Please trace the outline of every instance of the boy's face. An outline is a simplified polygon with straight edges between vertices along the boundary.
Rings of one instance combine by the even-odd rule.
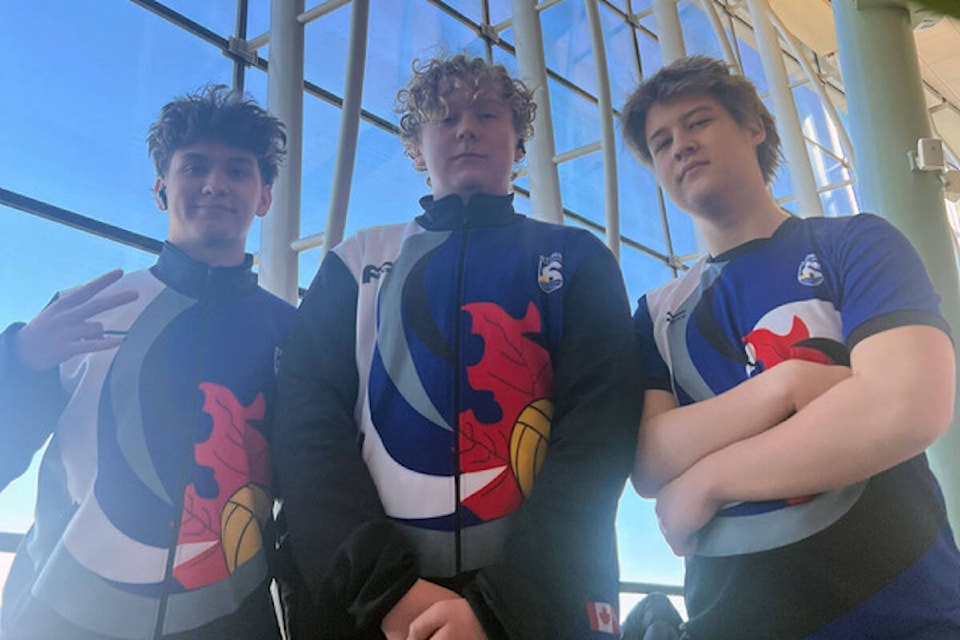
[[[168,239],[194,258],[218,266],[240,264],[243,259],[247,232],[255,216],[265,216],[271,204],[271,188],[267,185],[263,185],[258,163],[254,153],[218,142],[198,142],[175,151],[166,175],[157,179],[154,189],[160,209],[167,209],[169,220]]]
[[[465,200],[477,192],[500,195],[508,193],[513,166],[523,155],[518,148],[519,136],[514,126],[511,106],[489,88],[482,88],[478,93],[466,88],[455,88],[446,96],[449,109],[445,118],[422,123],[419,148],[414,149],[413,157],[416,168],[428,171],[433,194],[436,200],[455,193]]]
[[[744,125],[739,125],[717,99],[707,96],[688,96],[653,105],[648,112],[645,127],[646,140],[652,157],[654,173],[667,194],[681,208],[693,214],[710,210],[711,204],[735,194],[746,186],[766,188],[755,150],[765,137],[765,131],[758,117]]]

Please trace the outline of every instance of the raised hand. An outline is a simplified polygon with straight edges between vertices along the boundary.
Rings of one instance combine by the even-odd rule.
[[[75,355],[100,351],[116,347],[122,341],[122,337],[105,335],[103,324],[89,319],[100,313],[134,301],[140,295],[135,291],[127,290],[96,297],[102,291],[119,280],[124,273],[119,269],[107,273],[76,289],[72,290],[57,298],[15,334],[14,351],[25,366],[36,371],[44,371],[58,365]]]

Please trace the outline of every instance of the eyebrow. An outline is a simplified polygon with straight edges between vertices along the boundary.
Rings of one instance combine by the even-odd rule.
[[[705,111],[713,113],[714,107],[711,105],[699,105],[682,114],[679,119],[684,122],[688,121],[692,117],[699,114],[699,112]],[[654,139],[663,134],[667,133],[668,127],[664,126],[653,132],[647,139],[647,145],[650,146]]]

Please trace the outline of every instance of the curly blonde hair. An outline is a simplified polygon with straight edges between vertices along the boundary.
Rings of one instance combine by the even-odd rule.
[[[504,66],[492,64],[480,57],[470,58],[463,54],[458,54],[451,57],[441,56],[425,61],[416,58],[412,65],[414,74],[406,85],[397,95],[395,112],[401,115],[400,123],[401,137],[407,156],[412,158],[420,143],[421,127],[423,123],[444,118],[448,111],[447,97],[455,91],[466,88],[473,91],[475,95],[484,90],[493,88],[511,108],[515,130],[519,137],[519,150],[524,151],[524,143],[533,136],[533,126],[536,110],[533,94],[522,81],[511,77]]]

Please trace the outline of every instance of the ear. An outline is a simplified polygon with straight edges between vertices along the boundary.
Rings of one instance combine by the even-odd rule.
[[[152,189],[155,199],[155,203],[158,209],[164,212],[167,208],[167,204],[164,197],[160,192],[165,192],[166,187],[164,177],[158,176]]]
[[[409,150],[408,155],[412,159],[415,170],[420,171],[427,171],[427,167],[424,159],[420,145],[416,145]]]
[[[753,144],[759,146],[766,138],[766,131],[762,121],[759,115],[754,115],[749,118],[743,128],[747,131]]]
[[[263,185],[261,192],[260,199],[255,214],[258,217],[262,217],[266,215],[272,203],[272,185]]]

